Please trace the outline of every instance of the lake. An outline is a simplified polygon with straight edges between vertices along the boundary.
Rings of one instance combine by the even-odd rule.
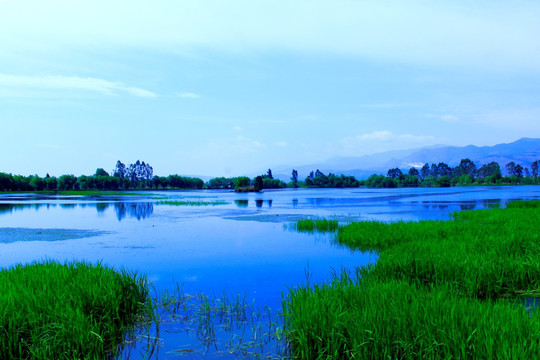
[[[405,220],[446,219],[455,211],[504,207],[507,202],[520,199],[540,199],[540,187],[530,186],[509,187],[468,187],[428,189],[291,189],[239,194],[228,191],[191,191],[149,192],[142,195],[118,196],[63,196],[39,194],[0,194],[0,267],[46,259],[97,262],[147,275],[157,292],[176,290],[179,285],[185,295],[204,294],[218,301],[239,294],[254,308],[271,310],[272,316],[277,316],[281,307],[282,292],[308,280],[313,283],[330,279],[332,273],[376,262],[377,254],[355,252],[334,244],[329,234],[311,234],[295,232],[291,225],[298,219],[320,217],[336,219],[342,223],[366,220],[389,221]],[[218,331],[213,342],[202,344],[196,330],[172,321],[161,324],[160,332],[152,334],[157,338],[152,359],[234,358],[251,354],[244,350],[234,353],[227,344],[227,336],[238,339],[238,331],[232,335]],[[177,206],[159,203],[166,201],[225,202],[214,206]],[[259,353],[269,358],[277,357],[275,342],[271,341],[259,349]],[[138,360],[145,345],[141,339],[125,356]]]

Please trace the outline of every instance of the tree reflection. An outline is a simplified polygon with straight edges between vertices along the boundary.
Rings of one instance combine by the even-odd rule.
[[[127,216],[135,218],[138,220],[145,219],[150,216],[153,212],[153,202],[118,202],[114,204],[116,214],[119,221],[123,220]]]

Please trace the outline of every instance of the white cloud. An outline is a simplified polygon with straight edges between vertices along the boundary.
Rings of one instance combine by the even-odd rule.
[[[284,147],[288,146],[288,143],[286,142],[275,142],[274,144],[279,147]]]
[[[125,93],[129,95],[140,97],[156,97],[156,94],[144,89],[128,86],[120,82],[113,82],[103,79],[87,77],[65,76],[32,76],[16,75],[0,74],[0,87],[8,87],[18,89],[26,88],[35,89],[46,89],[69,90],[89,91],[99,93],[105,95],[116,95],[119,93]]]
[[[200,95],[192,92],[185,92],[183,93],[177,93],[176,95],[181,98],[192,99],[196,99],[201,97]]]
[[[234,125],[233,130],[238,131],[242,131],[243,129],[243,128],[239,126],[235,126]]]

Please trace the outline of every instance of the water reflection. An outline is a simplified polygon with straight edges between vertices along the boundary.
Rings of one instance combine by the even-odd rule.
[[[45,209],[47,210],[56,208],[57,206],[65,210],[73,210],[80,207],[82,209],[95,207],[98,213],[102,214],[110,207],[114,207],[119,222],[127,217],[134,218],[138,220],[149,218],[153,213],[153,202],[117,202],[113,203],[109,202],[98,202],[96,203],[44,203],[22,204],[12,204],[0,203],[0,215],[6,214],[10,214],[16,211],[27,210],[33,209],[37,211],[41,209]]]
[[[248,200],[234,200],[235,204],[240,208],[244,208],[248,207]]]
[[[153,202],[135,202],[137,203],[129,202],[120,202],[114,204],[115,209],[118,220],[120,221],[127,216],[135,218],[138,220],[145,219],[150,216],[153,212]]]

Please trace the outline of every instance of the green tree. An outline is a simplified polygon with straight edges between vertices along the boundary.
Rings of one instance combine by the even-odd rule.
[[[420,173],[418,169],[414,167],[411,167],[408,172],[409,177],[410,176],[414,176],[419,177],[420,175]]]
[[[389,169],[387,173],[387,177],[389,177],[393,179],[395,179],[402,175],[402,171],[399,168],[395,167],[397,168]]]
[[[237,177],[234,179],[234,183],[235,189],[245,188],[249,187],[250,183],[250,181],[249,177],[241,176],[242,177]]]
[[[253,184],[255,191],[261,191],[263,188],[263,180],[262,176],[258,176],[254,178]]]
[[[109,174],[102,168],[98,168],[96,171],[94,176],[109,176]]]

